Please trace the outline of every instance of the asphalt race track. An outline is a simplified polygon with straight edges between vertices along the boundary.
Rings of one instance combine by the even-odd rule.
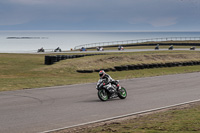
[[[161,49],[157,50],[153,49],[130,49],[120,50],[120,51],[116,49],[117,50],[112,50],[96,51],[96,50],[94,51],[90,50],[92,51],[87,50],[89,51],[74,51],[60,52],[56,52],[58,53],[68,54],[71,53],[75,53],[77,54],[82,53],[86,54],[87,53],[108,53],[123,52],[138,52],[153,51],[168,51],[168,49]],[[177,51],[175,50],[181,51],[185,50],[188,51],[192,51],[188,48],[174,48],[173,50]],[[37,53],[33,52],[35,53],[28,53],[31,54],[48,54],[55,53],[55,52],[41,52]],[[195,51],[200,51],[200,49],[198,48],[196,48]]]
[[[128,95],[126,100],[119,100],[118,98],[110,100],[106,102],[102,102],[98,99],[97,92],[95,88],[96,83],[91,83],[85,84],[43,88],[24,90],[14,91],[0,92],[0,133],[21,133],[25,132],[30,133],[48,131],[54,129],[71,126],[83,123],[99,120],[142,111],[168,106],[181,103],[200,99],[200,73],[194,73],[171,75],[142,78],[138,78],[127,80],[121,80],[121,85],[127,88]]]

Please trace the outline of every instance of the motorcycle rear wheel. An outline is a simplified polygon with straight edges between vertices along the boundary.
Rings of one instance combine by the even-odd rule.
[[[101,101],[107,101],[109,97],[107,91],[102,89],[100,90],[98,90],[98,96]]]
[[[127,97],[127,93],[125,88],[123,87],[121,87],[121,89],[118,93],[119,98],[121,99],[125,99]]]

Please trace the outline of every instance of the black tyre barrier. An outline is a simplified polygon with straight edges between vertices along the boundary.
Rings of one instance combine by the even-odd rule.
[[[122,67],[120,66],[115,66],[114,68],[118,71],[122,71]]]
[[[159,63],[157,64],[158,68],[162,68],[163,67],[163,63]]]
[[[158,68],[158,64],[156,63],[151,64],[153,65],[153,68]]]
[[[193,62],[188,62],[189,66],[192,66],[193,64]]]
[[[174,67],[175,65],[176,64],[172,62],[171,65],[171,67]]]
[[[65,57],[65,59],[69,59],[69,56],[68,55],[64,55]]]
[[[144,68],[144,69],[148,69],[149,68],[149,64],[143,64]]]
[[[161,63],[159,63],[157,64],[159,68],[163,67],[163,64]]]
[[[76,55],[76,58],[84,57],[82,55]]]
[[[69,55],[68,58],[68,59],[72,59],[73,57],[73,55]]]
[[[86,74],[87,73],[93,73],[95,71],[91,70],[84,70]]]
[[[116,69],[114,68],[109,68],[109,71],[116,71]]]
[[[196,62],[197,61],[192,61],[193,65],[197,65]]]
[[[76,55],[72,55],[72,58],[77,58],[77,56]]]
[[[75,70],[80,73],[85,73],[85,71],[83,70]]]
[[[47,65],[51,65],[52,64],[51,59],[51,57],[49,56],[45,56],[45,64]]]
[[[65,58],[66,60],[65,55],[61,55],[61,60],[65,60]]]
[[[176,66],[175,65],[172,61],[171,66],[172,67]]]
[[[142,64],[141,63],[138,67],[140,68],[138,69],[144,69],[144,65]]]
[[[77,70],[77,72],[82,73],[93,73],[95,71],[91,70]]]
[[[106,72],[109,72],[111,70],[107,69],[100,69],[103,70]]]
[[[94,72],[98,72],[102,69],[95,69]]]
[[[121,66],[122,70],[128,70],[128,66]]]
[[[166,63],[166,67],[171,67],[172,66],[171,63]]]
[[[188,63],[184,62],[183,61],[182,66],[187,66],[187,64]]]
[[[133,65],[133,70],[135,70],[139,69],[139,66],[137,65]]]
[[[57,56],[51,56],[51,60],[53,63],[58,61],[57,58]]]
[[[136,70],[140,69],[140,65],[134,65],[134,69]]]
[[[127,65],[129,71],[130,70],[134,70],[134,65]]]
[[[149,68],[153,68],[153,64],[148,64]]]
[[[106,55],[102,53],[103,54],[91,54],[77,55],[63,55],[49,56],[45,56],[45,65],[50,65],[54,64],[54,63],[59,61],[62,60],[69,59],[78,58],[86,56],[102,55]]]
[[[188,62],[183,62],[183,66],[187,66],[188,64]]]
[[[71,55],[70,58],[72,58],[72,59],[76,57],[73,55]]]
[[[178,66],[182,66],[183,63],[182,62],[178,62]]]
[[[55,56],[45,56],[45,65],[51,65],[55,63],[53,62],[57,62],[57,57]]]
[[[179,66],[179,63],[178,62],[174,62],[173,64],[174,68],[175,66]]]
[[[196,61],[196,64],[199,65],[200,65],[200,61]]]
[[[153,68],[157,68],[158,66],[158,64],[156,63],[154,63],[152,64]]]
[[[178,66],[183,66],[183,63],[182,62],[178,62]]]
[[[102,70],[106,71],[104,72],[109,72],[111,70],[109,69],[105,69],[101,68],[103,69],[95,69],[94,72],[98,72]]]
[[[105,72],[112,71],[119,71],[134,70],[145,69],[154,68],[169,67],[187,66],[198,65],[200,65],[200,61],[190,61],[186,62],[176,62],[160,63],[144,64],[133,65],[121,66],[114,66],[114,68],[103,69],[89,70],[78,70],[76,71],[82,73],[86,73],[99,72],[100,70],[104,70]],[[45,59],[47,59],[47,61],[45,61],[45,63],[48,62],[49,57],[48,56],[46,57],[45,55]]]
[[[184,65],[187,66],[190,64],[187,62],[185,62]]]
[[[61,59],[61,55],[56,55],[57,59],[57,61],[60,61]]]
[[[178,64],[178,66],[182,66],[183,63],[181,62],[177,62]]]

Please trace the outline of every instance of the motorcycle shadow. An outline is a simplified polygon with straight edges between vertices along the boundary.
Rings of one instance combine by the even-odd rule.
[[[101,102],[101,101],[97,99],[92,99],[94,100],[89,100],[79,101],[85,103],[90,103]]]
[[[121,100],[123,99],[115,98],[111,98],[113,99],[109,99],[106,101],[101,101],[100,99],[88,100],[82,101],[80,102],[89,103],[95,103],[96,102],[100,103],[104,102],[102,103],[107,102],[116,101]]]

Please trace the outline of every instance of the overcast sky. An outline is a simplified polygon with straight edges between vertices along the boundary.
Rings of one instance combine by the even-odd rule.
[[[0,0],[0,30],[124,30],[141,31],[156,30],[154,31],[163,30],[200,31],[200,0]]]

